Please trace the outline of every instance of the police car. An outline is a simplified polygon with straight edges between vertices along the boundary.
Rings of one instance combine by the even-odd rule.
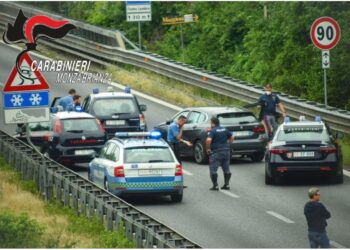
[[[334,137],[324,122],[318,117],[313,121],[306,121],[304,117],[300,117],[300,121],[291,122],[287,116],[284,123],[279,126],[272,141],[268,146],[265,159],[265,184],[272,184],[277,182],[279,178],[287,175],[322,174],[327,174],[334,183],[343,183],[343,163],[341,147],[336,140],[342,138],[344,134],[337,133]]]
[[[67,166],[79,163],[90,162],[101,149],[107,140],[106,133],[98,119],[87,113],[74,111],[70,112],[57,112],[57,109],[53,108],[51,110],[49,125],[49,130],[45,136],[46,146],[44,152],[45,155]]]
[[[151,194],[170,195],[173,202],[181,202],[183,197],[183,172],[182,168],[168,144],[161,137],[161,133],[156,130],[151,132],[132,132],[116,133],[116,137],[108,141],[100,153],[100,155],[90,162],[88,172],[89,179],[110,192],[119,196],[126,194],[134,194],[138,193],[145,194]]]

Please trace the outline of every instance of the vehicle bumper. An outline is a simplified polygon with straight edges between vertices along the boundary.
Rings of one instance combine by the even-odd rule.
[[[251,140],[238,140],[231,143],[231,151],[232,155],[252,154],[256,153],[257,152],[265,152],[266,148],[267,140],[253,139]]]
[[[53,156],[56,161],[64,164],[85,163],[89,162],[95,158],[96,154],[98,154],[103,147],[105,145],[98,145],[100,146],[88,147],[90,148],[84,147],[59,147],[54,151]],[[94,150],[94,153],[83,155],[76,155],[75,152],[77,150]]]

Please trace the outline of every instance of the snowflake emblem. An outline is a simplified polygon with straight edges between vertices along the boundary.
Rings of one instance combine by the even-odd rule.
[[[14,107],[15,106],[21,106],[24,100],[20,94],[16,95],[13,95],[11,99],[11,101]]]
[[[31,94],[31,97],[29,99],[34,107],[34,105],[39,105],[42,99],[42,97],[37,93],[33,94]]]

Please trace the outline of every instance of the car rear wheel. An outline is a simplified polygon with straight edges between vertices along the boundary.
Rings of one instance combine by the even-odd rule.
[[[266,170],[265,173],[265,183],[266,185],[270,185],[274,184],[274,176],[269,176]]]
[[[209,163],[208,162],[208,157],[204,150],[204,145],[199,141],[197,141],[194,146],[194,156],[196,163],[201,164]]]
[[[172,202],[181,202],[183,198],[183,193],[182,191],[175,194],[172,194],[171,197]]]
[[[259,152],[255,153],[251,155],[250,156],[251,160],[254,162],[259,162],[263,160],[264,158],[264,154],[265,156],[264,152]]]
[[[342,173],[340,174],[336,174],[332,176],[332,183],[339,184],[343,184],[343,175]]]

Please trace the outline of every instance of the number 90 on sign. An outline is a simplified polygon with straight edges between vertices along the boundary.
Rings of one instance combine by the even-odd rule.
[[[340,28],[337,22],[333,19],[329,17],[322,17],[317,19],[316,19],[312,25],[310,33],[311,39],[315,46],[323,50],[327,50],[331,49],[336,46],[340,39]]]

